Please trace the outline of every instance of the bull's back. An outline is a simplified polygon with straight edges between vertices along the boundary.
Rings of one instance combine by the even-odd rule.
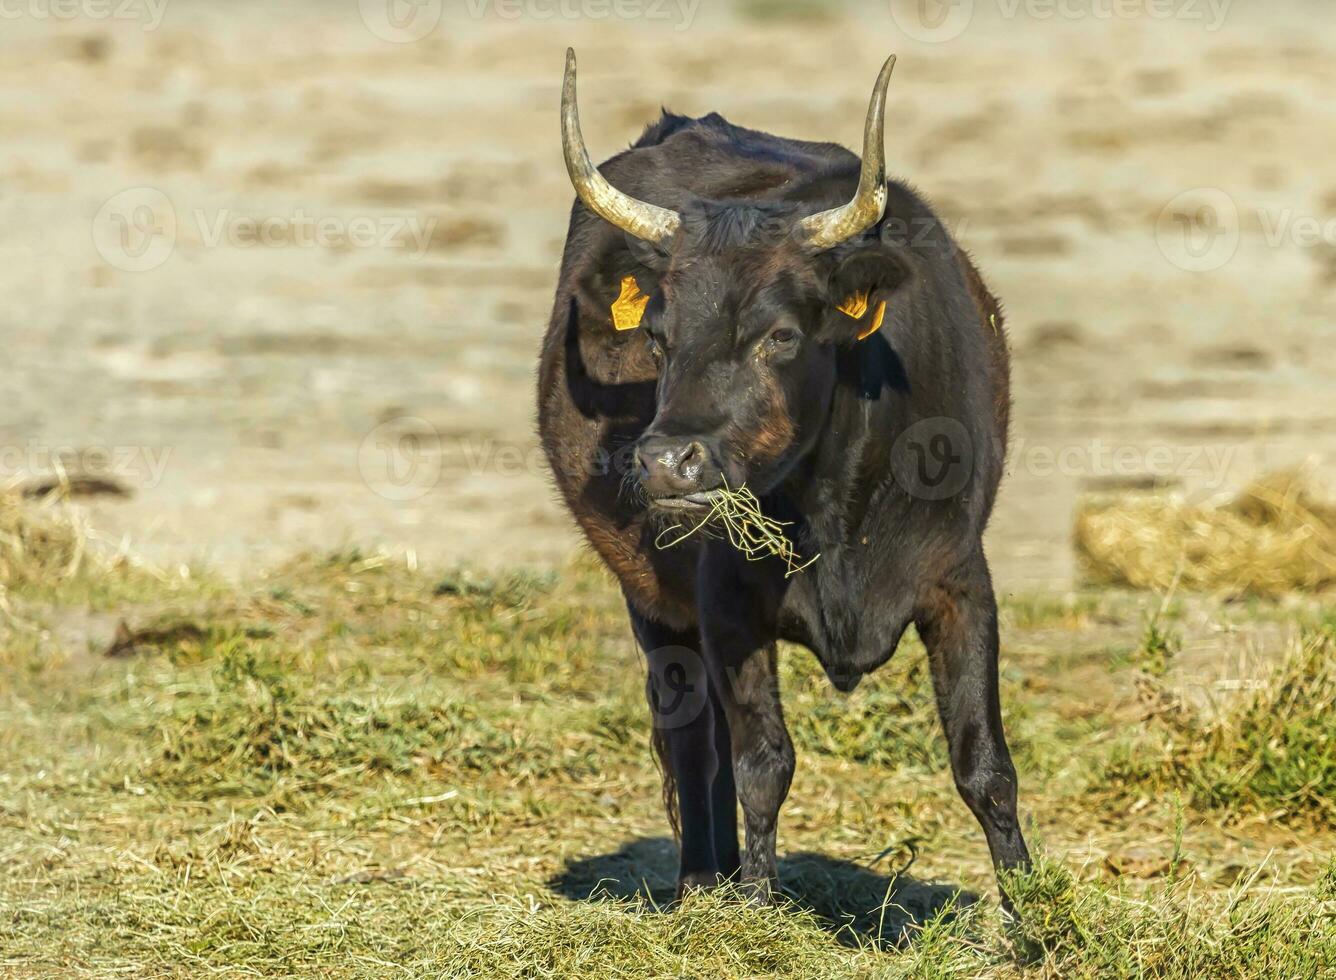
[[[968,254],[962,250],[957,255],[966,284],[978,313],[980,328],[984,335],[989,367],[987,382],[992,396],[994,425],[1005,451],[1008,439],[1011,403],[1010,390],[1010,356],[1003,309],[997,298],[991,293]]]

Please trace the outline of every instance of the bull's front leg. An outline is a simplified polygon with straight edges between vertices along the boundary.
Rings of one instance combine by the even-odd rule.
[[[699,644],[695,631],[675,631],[648,619],[628,604],[634,632],[647,660],[648,674],[646,689],[654,728],[654,743],[663,767],[665,802],[675,812],[680,861],[676,895],[679,899],[691,890],[716,886],[720,876],[733,873],[732,863],[722,868],[714,838],[716,821],[713,811],[716,806],[736,809],[736,801],[730,797],[716,804],[720,762],[716,755],[715,709],[710,696],[708,676],[697,650]]]
[[[763,617],[739,582],[728,583],[734,587],[708,593],[709,584],[702,580],[702,595],[712,595],[714,600],[702,603],[702,637],[708,666],[721,697],[730,735],[734,779],[743,814],[745,841],[741,856],[741,880],[758,901],[769,902],[777,888],[776,841],[778,813],[788,793],[795,766],[794,750],[783,718],[777,672],[776,642],[762,626]]]
[[[724,705],[730,729],[735,781],[744,816],[745,844],[742,854],[741,873],[744,886],[752,890],[757,899],[767,903],[778,886],[776,858],[777,823],[779,812],[788,792],[795,767],[794,750],[783,718],[777,677],[776,648],[771,644],[739,655],[729,667]]]

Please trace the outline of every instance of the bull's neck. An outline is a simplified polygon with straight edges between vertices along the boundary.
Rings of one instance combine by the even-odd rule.
[[[808,534],[823,555],[837,556],[859,546],[859,537],[876,500],[892,477],[888,448],[877,444],[876,433],[889,431],[890,399],[868,399],[855,388],[840,384],[834,391],[821,438],[784,482],[783,493],[801,515]]]

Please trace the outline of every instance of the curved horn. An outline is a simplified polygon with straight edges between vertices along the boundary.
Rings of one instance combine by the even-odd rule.
[[[674,211],[644,202],[623,193],[612,186],[593,165],[582,138],[576,101],[576,58],[572,48],[567,50],[561,107],[562,141],[566,165],[576,193],[585,206],[615,226],[640,239],[656,243],[664,242],[673,236],[681,224],[681,217]]]
[[[863,155],[859,182],[854,198],[844,205],[806,217],[800,223],[800,231],[806,244],[815,249],[827,249],[851,238],[878,222],[883,216],[887,200],[883,130],[885,94],[897,56],[892,55],[886,61],[874,86],[865,123]]]

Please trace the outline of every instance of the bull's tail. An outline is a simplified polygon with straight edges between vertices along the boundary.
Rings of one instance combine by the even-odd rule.
[[[681,836],[680,815],[677,800],[677,787],[668,752],[667,742],[661,729],[656,726],[652,729],[651,741],[662,782],[662,796],[664,806],[674,840],[680,844]]]

